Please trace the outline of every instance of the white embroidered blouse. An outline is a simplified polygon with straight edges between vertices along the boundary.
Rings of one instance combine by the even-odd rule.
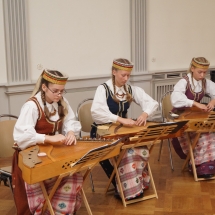
[[[36,143],[43,143],[45,139],[45,134],[40,134],[36,132],[35,127],[38,117],[38,109],[34,101],[28,101],[22,106],[21,111],[19,117],[15,125],[13,134],[14,138],[14,140],[22,150],[33,145],[36,145]],[[75,115],[68,102],[65,97],[64,100],[67,103],[68,107],[68,114],[65,118],[63,123],[62,132],[63,135],[66,135],[66,133],[72,130],[76,136],[77,135],[78,135],[80,131],[81,127],[80,122],[76,120]],[[56,114],[55,115],[50,117],[51,121],[56,121],[59,119],[58,110],[58,104],[55,102],[51,103],[53,104],[46,103],[46,105],[50,112],[54,112],[54,108],[56,110]],[[41,94],[39,91],[39,93],[35,95],[35,96],[43,110],[44,106],[41,98]]]
[[[116,122],[118,117],[118,116],[111,113],[108,107],[106,99],[106,91],[103,85],[99,85],[101,86],[98,86],[96,91],[91,109],[91,113],[94,121],[98,124],[106,123],[111,122]],[[153,114],[156,110],[158,107],[158,102],[156,101],[147,94],[142,88],[135,86],[131,86],[132,90],[132,96],[135,103],[141,106],[142,111],[147,113],[149,116]],[[119,95],[126,94],[126,93],[123,86],[121,87],[117,87],[116,85],[116,93],[121,94]],[[113,87],[112,81],[111,79],[107,81],[106,82],[106,83],[112,92],[114,92]],[[126,99],[126,95],[122,98],[118,97],[119,100],[121,101]]]

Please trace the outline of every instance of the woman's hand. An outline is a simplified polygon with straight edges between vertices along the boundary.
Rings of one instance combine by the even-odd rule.
[[[211,100],[208,104],[207,106],[208,110],[208,111],[212,111],[214,109],[215,105],[215,100]]]
[[[72,132],[74,131],[69,131],[66,136],[66,139],[65,144],[68,145],[72,145],[74,143],[75,146],[76,144],[76,138],[74,133]]]
[[[48,143],[54,145],[61,145],[65,143],[66,139],[67,138],[63,135],[61,134],[57,134],[52,136],[46,135],[45,134],[45,139],[44,143]]]
[[[72,145],[74,143],[75,146],[76,144],[76,138],[73,132],[74,131],[69,131],[66,136],[65,136],[61,134],[57,134],[53,136],[45,135],[45,141],[43,142],[48,143],[54,145],[61,145],[63,144],[68,145]]]
[[[193,106],[197,106],[196,107],[205,111],[208,111],[208,109],[206,105],[204,104],[199,103],[195,101],[193,102]]]
[[[208,103],[207,108],[208,111],[212,111],[214,109],[214,105],[212,103]]]
[[[131,127],[135,125],[135,121],[131,119],[127,118],[118,117],[117,121],[126,126],[127,126]]]
[[[148,115],[146,112],[143,112],[137,119],[135,123],[135,125],[139,126],[143,125],[144,127],[146,124],[146,122]]]

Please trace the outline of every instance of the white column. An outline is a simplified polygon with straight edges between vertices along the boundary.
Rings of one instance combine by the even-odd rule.
[[[25,82],[29,81],[28,64],[28,49],[27,35],[26,12],[26,0],[3,0],[4,23],[5,36],[5,40],[6,58],[7,66],[8,82],[10,83]]]
[[[145,42],[146,44],[146,31],[145,33],[146,25],[146,1],[144,0],[130,0],[131,20],[131,55],[132,61],[134,64],[134,71],[137,72],[146,72],[146,57],[145,55],[146,51],[146,47]]]

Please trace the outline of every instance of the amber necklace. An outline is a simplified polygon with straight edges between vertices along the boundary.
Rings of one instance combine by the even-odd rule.
[[[118,98],[122,98],[127,94],[124,94],[121,89],[115,94]],[[120,94],[119,95],[119,91],[123,93]]]
[[[56,110],[54,108],[54,111],[50,113],[50,116],[54,116],[56,114]]]
[[[56,113],[55,107],[53,112],[49,112],[49,117],[54,116]],[[46,102],[44,102],[44,106],[46,106]]]

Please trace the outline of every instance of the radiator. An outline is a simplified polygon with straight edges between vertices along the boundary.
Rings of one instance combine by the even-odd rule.
[[[173,90],[174,86],[178,81],[180,79],[185,75],[185,72],[174,72],[172,73],[166,73],[158,74],[154,74],[152,78],[153,78],[152,85],[152,91],[153,97],[157,102],[158,100],[159,106],[156,114],[161,114],[161,105],[160,103],[163,95],[168,91]]]

